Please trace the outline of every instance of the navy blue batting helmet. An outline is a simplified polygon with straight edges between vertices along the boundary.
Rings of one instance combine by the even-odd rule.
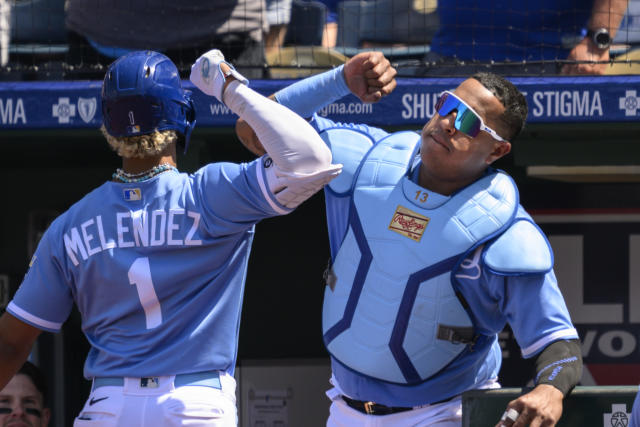
[[[123,56],[118,59],[109,66],[104,79],[102,89],[102,109],[105,128],[110,135],[117,137],[127,137],[148,134],[158,130],[174,130],[185,136],[185,151],[192,130],[195,125],[195,109],[190,96],[191,92],[183,89],[177,68],[169,58],[161,53],[150,51],[136,51]]]

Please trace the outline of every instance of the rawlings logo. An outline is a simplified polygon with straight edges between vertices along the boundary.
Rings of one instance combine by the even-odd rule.
[[[392,218],[389,229],[413,240],[419,242],[430,220],[428,217],[421,215],[401,206],[398,206]]]

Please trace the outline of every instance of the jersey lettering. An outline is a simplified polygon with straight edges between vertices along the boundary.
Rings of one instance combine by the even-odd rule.
[[[201,215],[200,213],[182,209],[170,209],[169,211],[155,210],[150,212],[143,210],[116,213],[114,221],[115,227],[104,227],[103,216],[99,215],[82,222],[79,226],[70,228],[63,236],[66,253],[75,267],[79,265],[79,258],[85,261],[90,257],[105,250],[116,248],[149,247],[165,245],[176,246],[201,246],[203,241],[197,238]],[[115,237],[108,234],[110,230],[115,230]]]

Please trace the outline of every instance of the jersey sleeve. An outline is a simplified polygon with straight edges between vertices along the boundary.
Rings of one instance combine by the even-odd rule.
[[[566,304],[558,286],[554,271],[544,274],[525,276],[510,276],[505,278],[504,312],[507,320],[521,349],[523,358],[529,358],[534,356],[552,342],[563,339],[578,339],[578,334],[572,323]]]
[[[481,262],[482,247],[479,247],[466,259],[461,264],[455,275],[457,287],[470,309],[476,330],[479,334],[492,335],[501,332],[508,322],[524,358],[533,357],[552,342],[563,339],[578,339],[578,334],[572,323],[569,312],[557,283],[553,270],[546,273],[519,275],[506,275],[494,272]]]
[[[265,167],[263,163],[270,160],[267,155],[248,163],[237,164],[233,163],[216,163],[206,166],[195,173],[193,179],[197,181],[194,187],[195,199],[200,202],[202,211],[209,220],[208,226],[212,234],[237,231],[250,226],[265,218],[289,213],[293,210],[284,206],[279,203],[269,189],[265,179]]]
[[[65,265],[62,238],[55,233],[56,228],[52,225],[43,236],[33,257],[23,281],[7,308],[8,312],[22,321],[45,331],[58,332],[69,315],[73,306],[73,298],[71,289],[67,283],[72,280],[71,273],[65,270]]]

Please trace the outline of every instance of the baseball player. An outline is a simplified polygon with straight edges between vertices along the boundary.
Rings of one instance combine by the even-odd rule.
[[[368,52],[354,56],[343,66],[298,82],[275,93],[275,100],[308,118],[331,149],[334,160],[344,165],[342,174],[326,186],[325,195],[332,265],[325,274],[326,284],[322,318],[324,342],[331,356],[333,388],[326,393],[332,402],[327,426],[461,426],[461,392],[472,389],[499,387],[498,376],[502,357],[497,335],[509,323],[525,358],[536,358],[535,389],[509,403],[497,426],[553,426],[561,416],[563,398],[571,391],[581,376],[582,360],[576,332],[553,273],[553,255],[547,239],[519,203],[518,190],[512,178],[489,165],[510,152],[512,142],[523,128],[527,113],[526,99],[510,82],[494,74],[478,74],[440,95],[433,118],[419,132],[405,131],[392,133],[362,124],[339,124],[315,114],[319,109],[352,92],[362,100],[378,99],[393,89],[394,70],[380,53]],[[241,119],[237,125],[238,135],[248,147],[259,147],[259,141]]]
[[[333,164],[330,152],[312,127],[297,115],[248,88],[246,79],[228,64],[218,50],[203,54],[192,67],[190,79],[199,89],[226,104],[255,129],[268,154],[247,164],[217,163],[207,165],[190,175],[176,169],[176,143],[187,145],[196,120],[190,94],[183,89],[176,66],[163,54],[149,51],[134,52],[118,59],[107,69],[102,90],[104,133],[109,143],[124,160],[112,179],[85,196],[53,222],[40,242],[22,284],[0,320],[0,389],[5,385],[25,359],[41,330],[58,332],[75,302],[82,318],[82,329],[91,346],[83,373],[92,383],[91,393],[74,426],[233,426],[237,425],[234,372],[242,297],[255,224],[265,218],[289,213],[339,173],[342,166]]]

